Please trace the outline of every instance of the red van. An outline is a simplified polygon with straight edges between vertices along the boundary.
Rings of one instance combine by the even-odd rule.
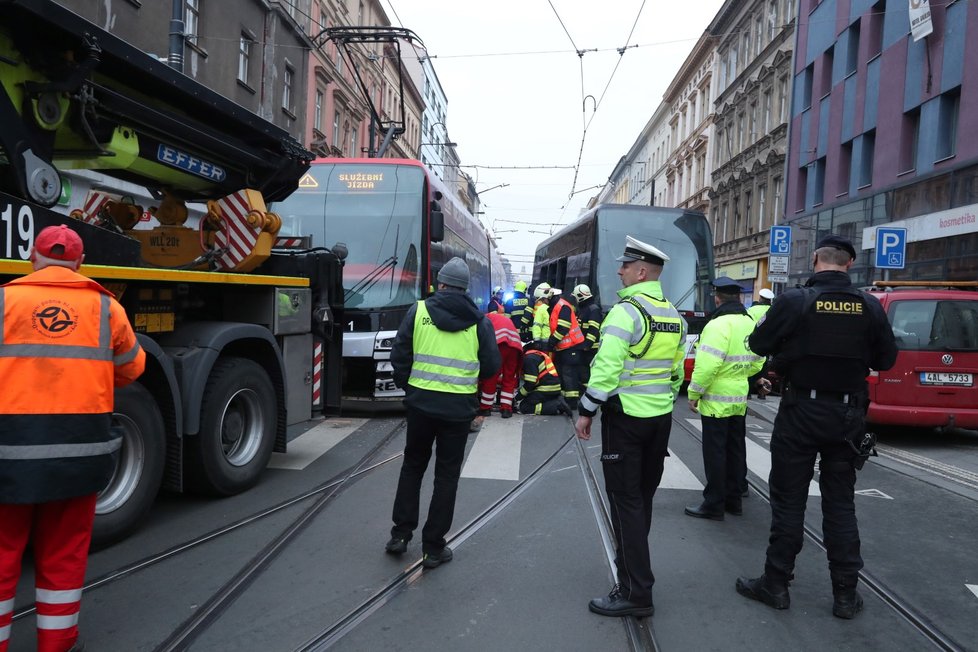
[[[872,372],[868,380],[870,401],[867,422],[879,425],[978,429],[978,388],[975,383],[978,372],[978,291],[962,289],[942,289],[949,286],[978,288],[978,283],[902,282],[878,282],[871,292],[883,305],[894,333],[899,351],[895,365],[888,371]]]

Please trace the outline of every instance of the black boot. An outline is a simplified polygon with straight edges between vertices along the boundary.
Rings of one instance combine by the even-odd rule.
[[[741,577],[736,580],[736,591],[744,596],[761,602],[775,609],[789,609],[790,599],[787,580],[779,579],[763,574],[761,576],[753,579]]]
[[[832,574],[833,604],[832,611],[834,616],[845,619],[852,619],[863,608],[863,601],[856,588],[859,576],[853,575],[842,575]]]

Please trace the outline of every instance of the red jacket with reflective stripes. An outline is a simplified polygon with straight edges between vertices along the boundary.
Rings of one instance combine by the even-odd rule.
[[[113,453],[120,448],[121,438],[110,431],[114,387],[131,383],[145,368],[145,353],[140,347],[122,306],[99,284],[67,268],[50,266],[0,287],[0,376],[5,382],[0,397],[0,503],[39,503],[90,494],[104,489],[115,468]]]

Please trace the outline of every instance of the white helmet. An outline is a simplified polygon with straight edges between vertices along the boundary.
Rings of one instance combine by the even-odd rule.
[[[572,294],[579,302],[592,297],[591,291],[588,285],[584,284],[579,284],[574,287]]]
[[[535,287],[534,294],[534,298],[538,300],[541,299],[548,298],[551,294],[552,289],[550,285],[546,282],[542,282]]]

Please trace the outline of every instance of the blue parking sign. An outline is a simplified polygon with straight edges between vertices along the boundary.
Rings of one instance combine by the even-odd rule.
[[[770,246],[769,251],[770,255],[789,255],[791,250],[791,226],[772,226],[770,232]]]
[[[876,249],[875,264],[876,268],[893,269],[903,269],[905,265],[907,238],[907,229],[896,227],[878,227],[876,234]]]

